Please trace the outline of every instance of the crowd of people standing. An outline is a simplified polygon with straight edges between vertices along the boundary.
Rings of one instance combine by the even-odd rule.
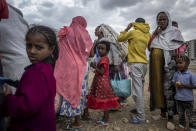
[[[144,85],[148,62],[146,52],[148,48],[150,52],[149,63],[149,72],[150,82],[149,86],[150,94],[150,110],[160,109],[161,113],[158,117],[168,119],[167,127],[171,130],[186,131],[185,113],[189,119],[189,127],[192,131],[196,130],[196,120],[193,114],[193,104],[194,98],[192,89],[196,89],[196,75],[188,70],[190,61],[184,52],[186,48],[183,37],[178,27],[177,22],[171,20],[169,13],[165,11],[159,12],[156,17],[157,27],[150,35],[150,27],[144,18],[137,18],[135,22],[131,22],[122,32],[118,33],[108,25],[102,24],[95,28],[95,36],[98,38],[92,42],[91,38],[86,28],[88,23],[85,18],[81,16],[77,16],[73,18],[71,24],[60,29],[56,35],[52,28],[40,25],[36,25],[29,27],[27,22],[23,18],[22,12],[11,5],[7,4],[5,0],[0,0],[0,35],[1,72],[1,76],[6,77],[12,84],[4,80],[0,92],[4,97],[0,97],[0,130],[21,131],[31,130],[34,131],[40,131],[45,130],[52,131],[56,131],[56,116],[74,117],[74,122],[70,125],[69,129],[78,129],[82,127],[81,120],[92,120],[89,109],[102,110],[104,115],[95,122],[96,126],[109,126],[110,110],[116,110],[120,107],[120,103],[126,101],[127,97],[119,97],[114,92],[110,81],[113,80],[116,74],[120,75],[122,79],[132,79],[132,97],[136,106],[131,112],[136,114],[134,118],[129,118],[130,123],[135,124],[146,124],[146,118],[144,108]],[[88,75],[91,68],[95,74],[93,80],[92,85],[88,85]],[[179,115],[179,124],[173,127],[168,126],[173,124],[173,115]],[[120,55],[121,44],[129,46],[125,50],[127,56]],[[5,117],[9,118],[9,122],[5,121]]]

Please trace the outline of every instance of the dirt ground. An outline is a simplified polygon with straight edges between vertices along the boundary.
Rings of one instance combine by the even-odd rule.
[[[145,96],[144,94],[145,107],[146,119],[149,121],[145,124],[143,124],[137,125],[129,123],[128,120],[133,114],[130,113],[129,110],[135,108],[135,105],[132,99],[132,97],[129,97],[126,103],[121,104],[121,107],[119,111],[112,111],[110,114],[110,122],[109,126],[103,127],[99,127],[95,126],[95,121],[103,115],[101,111],[90,110],[90,114],[93,119],[92,121],[82,121],[82,131],[169,131],[166,127],[167,120],[158,120],[156,121],[151,118],[153,114],[154,115],[159,115],[161,111],[157,110],[152,112],[150,112],[149,105],[149,99],[150,95],[148,89],[149,82],[148,73],[147,74],[145,80]],[[57,131],[63,131],[63,122],[60,122],[59,127]],[[196,65],[194,66],[190,66],[190,70],[195,73],[196,73]],[[89,83],[89,87],[93,77],[93,73],[91,72],[90,71]],[[174,123],[177,124],[177,116],[175,116],[174,119]],[[196,100],[196,90],[194,91],[195,97]]]

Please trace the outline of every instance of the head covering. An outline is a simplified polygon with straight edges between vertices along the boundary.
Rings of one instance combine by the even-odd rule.
[[[146,36],[147,34],[149,38],[150,32],[149,34],[150,29],[149,24],[138,22],[133,22],[132,25],[135,30],[139,30],[145,34]]]
[[[125,59],[128,53],[128,43],[126,42],[119,42],[117,41],[117,37],[120,35],[108,25],[104,24],[101,24],[99,30],[99,31],[103,33],[103,37],[107,39],[107,41],[111,42],[115,49],[118,54],[117,56],[119,56],[117,60],[117,58],[114,58],[114,60],[112,60],[111,60],[111,56],[112,57],[116,54],[112,55],[114,54],[111,54],[111,50],[108,55],[108,56],[110,60],[110,62],[111,64],[111,61],[115,62],[113,63],[116,63],[115,61],[121,61]],[[120,57],[122,59],[120,60],[119,59]],[[118,62],[117,62],[117,63],[120,63]]]
[[[8,14],[9,14],[8,10],[8,6],[5,0],[1,0],[0,3],[0,19],[4,19],[2,18],[7,19],[8,18]]]
[[[55,70],[54,74],[56,79],[57,89],[57,93],[58,93],[71,104],[73,108],[76,108],[80,102],[82,83],[82,82],[86,68],[87,59],[89,56],[91,48],[93,44],[91,40],[90,36],[87,30],[86,29],[87,24],[85,19],[81,16],[77,16],[72,19],[72,22],[70,26],[66,26],[59,31],[58,34],[59,40],[60,38],[59,45],[59,50],[60,50],[58,59],[55,66]]]
[[[110,41],[110,42],[117,43],[117,37],[119,34],[115,31],[108,25],[104,24],[101,24],[99,30],[99,31],[103,33],[104,38],[108,38],[106,39]]]
[[[158,15],[162,12],[165,13],[168,19],[168,25],[166,29],[164,30],[154,38],[151,44],[151,48],[159,48],[165,50],[174,50],[180,47],[182,43],[171,41],[174,40],[181,41],[183,42],[184,40],[181,33],[179,29],[172,26],[172,22],[169,14],[167,11],[162,11],[158,13]],[[157,17],[158,20],[158,16]]]
[[[184,40],[180,31],[178,28],[172,26],[172,22],[169,14],[167,11],[162,11],[158,13],[157,18],[158,19],[158,15],[163,12],[164,13],[165,13],[168,19],[168,25],[166,29],[164,30],[153,39],[150,47],[153,48],[158,48],[163,49],[165,63],[165,67],[168,67],[169,62],[170,64],[171,59],[171,55],[169,51],[172,50],[174,50],[180,47],[183,43],[172,41],[175,40],[183,42]],[[158,23],[158,22],[157,20],[157,25]]]

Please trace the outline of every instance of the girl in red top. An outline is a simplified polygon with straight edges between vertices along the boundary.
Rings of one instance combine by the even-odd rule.
[[[98,126],[99,125],[107,125],[107,123],[109,119],[109,114],[108,110],[112,108],[119,108],[120,106],[117,100],[118,100],[118,97],[115,96],[110,83],[109,74],[109,58],[106,56],[110,49],[110,43],[107,41],[103,40],[98,43],[98,52],[101,58],[98,64],[94,63],[91,63],[91,65],[94,69],[95,67],[95,76],[91,87],[91,91],[89,95],[88,96],[88,100],[87,107],[93,109],[97,109],[102,110],[104,111],[104,115],[102,120],[97,121]]]

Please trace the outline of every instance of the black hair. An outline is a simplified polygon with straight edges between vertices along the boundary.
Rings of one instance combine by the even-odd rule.
[[[110,50],[110,46],[111,42],[104,40],[101,41],[97,44],[99,45],[100,44],[104,44],[106,47],[107,54]]]
[[[167,27],[169,23],[169,19],[166,13],[167,12],[160,12],[157,14],[156,21],[158,21],[158,18],[160,14],[165,14],[167,17],[168,22],[167,25]]]
[[[95,28],[99,30],[98,31],[102,34],[103,37],[104,35],[102,31],[100,31],[100,29],[102,25],[102,24],[98,26]]]
[[[182,57],[177,57],[177,59],[179,59],[185,62],[186,62],[187,66],[189,66],[190,62],[190,60],[188,56],[180,56]]]
[[[95,28],[96,29],[98,29],[102,26],[100,25]]]
[[[178,23],[176,21],[172,21],[172,26],[177,26],[178,28]]]
[[[159,12],[157,15],[157,21],[159,16],[161,14],[167,14],[164,12]]]
[[[172,21],[172,25],[174,24],[178,24],[177,25],[179,24],[175,21]]]
[[[167,17],[169,23],[169,19],[166,13],[164,12],[159,12],[157,15],[157,21],[160,14],[165,14]]]
[[[137,18],[135,21],[135,22],[144,23],[145,23],[145,19],[141,18]]]
[[[52,62],[53,66],[55,66],[56,60],[57,60],[59,55],[59,51],[57,39],[55,32],[50,27],[39,25],[33,25],[33,27],[31,27],[28,31],[26,35],[26,39],[27,41],[27,36],[30,34],[34,34],[38,33],[42,34],[45,38],[46,39],[46,43],[47,43],[49,47],[55,47],[54,51],[53,52],[53,57],[52,55],[53,63]]]

